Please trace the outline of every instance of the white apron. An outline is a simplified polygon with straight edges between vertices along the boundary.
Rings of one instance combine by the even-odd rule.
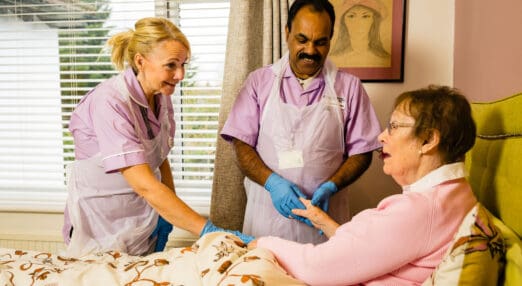
[[[309,200],[318,186],[329,179],[343,162],[344,147],[345,149],[343,114],[334,89],[335,77],[338,71],[331,62],[327,61],[323,70],[326,85],[321,99],[314,104],[300,108],[291,104],[284,103],[280,96],[281,83],[288,60],[287,54],[281,60],[275,63],[272,67],[276,77],[260,121],[260,129],[256,149],[264,163],[271,169],[283,177],[295,183]],[[318,230],[296,220],[283,217],[273,206],[269,192],[262,186],[245,177],[245,186],[247,197],[243,232],[256,237],[271,235],[303,243],[312,243],[316,244],[326,240],[326,236],[318,234]],[[349,211],[346,196],[347,192],[340,192],[331,197],[330,212],[337,220],[349,220]],[[283,154],[301,154],[302,160],[302,166],[297,167],[286,164],[279,161],[284,155]]]
[[[75,161],[67,166],[67,177],[68,195],[67,202],[70,218],[73,228],[71,239],[67,249],[67,255],[77,257],[96,251],[117,250],[133,255],[143,255],[151,252],[155,243],[155,238],[151,238],[151,234],[157,225],[158,215],[143,198],[133,191],[121,173],[117,172],[107,174],[103,168],[101,154],[100,153],[88,159]],[[142,135],[139,122],[133,108],[129,92],[124,81],[123,75],[119,75],[117,80],[118,88],[122,93],[122,97],[127,101],[134,120],[135,130],[143,145],[148,163],[158,179],[160,178],[159,166],[167,156],[171,147],[169,145],[172,140],[169,136],[170,125],[167,110],[162,110],[161,129],[155,138],[150,140]],[[167,105],[163,101],[161,107],[166,109]]]

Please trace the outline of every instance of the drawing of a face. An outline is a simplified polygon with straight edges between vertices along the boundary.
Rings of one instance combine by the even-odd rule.
[[[351,39],[367,39],[369,34],[370,29],[374,21],[374,17],[373,13],[370,9],[360,5],[357,5],[349,9],[345,14],[343,20],[349,32]]]

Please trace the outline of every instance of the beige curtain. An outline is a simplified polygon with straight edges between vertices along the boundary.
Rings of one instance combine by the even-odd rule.
[[[286,44],[284,32],[289,4],[294,0],[231,0],[228,36],[223,85],[223,95],[220,109],[218,130],[221,131],[243,82],[251,71],[278,60],[286,49]],[[243,185],[244,178],[235,161],[234,151],[231,145],[218,136],[214,171],[213,187],[211,200],[210,219],[217,225],[229,229],[241,230],[246,202],[246,197]]]

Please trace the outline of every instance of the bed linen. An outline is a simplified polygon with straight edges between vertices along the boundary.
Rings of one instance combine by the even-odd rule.
[[[216,232],[208,234],[196,241],[192,246],[183,248],[174,248],[163,252],[155,253],[145,256],[132,256],[116,251],[110,251],[92,254],[78,258],[67,257],[44,252],[0,248],[0,285],[43,285],[47,286],[62,285],[126,285],[130,286],[147,285],[174,285],[178,286],[219,285],[306,285],[287,274],[269,251],[259,248],[247,251],[245,244],[237,237],[227,233]]]

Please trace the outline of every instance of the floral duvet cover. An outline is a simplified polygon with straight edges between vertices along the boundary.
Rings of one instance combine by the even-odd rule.
[[[306,285],[287,274],[269,251],[260,248],[249,251],[239,238],[226,233],[211,233],[202,237],[190,247],[180,248],[174,248],[163,252],[155,253],[145,256],[132,256],[116,251],[111,251],[93,254],[78,258],[73,258],[42,252],[0,248],[0,285],[43,285],[47,286],[62,285],[126,285],[130,286],[153,285],[197,286],[202,285]]]

